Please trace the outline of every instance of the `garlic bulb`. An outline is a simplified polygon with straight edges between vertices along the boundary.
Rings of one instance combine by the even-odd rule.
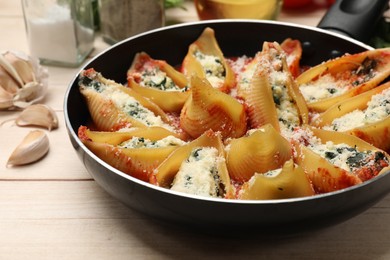
[[[11,166],[15,166],[27,164],[32,163],[42,158],[49,150],[49,140],[47,135],[41,130],[34,130],[29,132],[22,141],[15,149],[12,153],[7,162],[7,167]]]
[[[39,65],[39,62],[31,57],[23,53],[11,51],[5,51],[0,53],[0,110],[20,108],[24,108],[41,100],[46,93],[48,85],[48,73],[46,69]]]

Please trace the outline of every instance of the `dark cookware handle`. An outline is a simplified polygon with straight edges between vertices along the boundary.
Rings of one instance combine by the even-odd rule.
[[[375,26],[382,16],[388,6],[389,0],[337,0],[331,7],[322,19],[318,25],[319,28],[335,31],[363,42],[367,42],[374,32]]]

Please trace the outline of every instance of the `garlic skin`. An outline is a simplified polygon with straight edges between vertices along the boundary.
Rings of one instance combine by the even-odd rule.
[[[0,110],[9,109],[16,109],[24,108],[43,99],[43,98],[47,91],[48,85],[48,70],[39,65],[39,61],[23,53],[14,51],[3,51],[0,54]]]
[[[15,149],[12,153],[7,162],[6,166],[8,167],[12,166],[16,166],[28,164],[35,162],[45,156],[49,150],[49,140],[47,134],[41,130],[33,130],[28,133],[21,142]]]
[[[54,110],[50,107],[46,105],[42,104],[36,104],[26,107],[15,120],[16,125],[21,126],[36,126],[45,128],[50,131],[54,129],[58,128],[58,119],[56,114]]]

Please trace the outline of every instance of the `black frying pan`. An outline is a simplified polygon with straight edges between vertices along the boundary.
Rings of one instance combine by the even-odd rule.
[[[130,207],[153,217],[192,227],[203,227],[209,230],[243,230],[247,228],[264,232],[296,231],[329,225],[345,220],[369,208],[389,192],[390,184],[390,172],[359,185],[347,189],[311,197],[281,200],[251,201],[243,201],[201,198],[175,192],[148,184],[126,175],[105,163],[86,148],[76,135],[78,127],[87,123],[90,117],[88,111],[78,90],[77,75],[70,84],[65,96],[64,105],[65,119],[71,141],[77,153],[88,171],[98,184],[110,194]],[[215,29],[216,37],[225,56],[253,55],[260,50],[264,41],[275,41],[280,42],[289,37],[300,40],[305,45],[302,64],[311,66],[345,53],[358,53],[371,48],[360,42],[344,36],[316,28],[272,21],[238,20],[215,20],[176,25],[155,30],[132,37],[117,44],[100,54],[87,64],[83,68],[94,68],[108,78],[125,83],[127,71],[136,52],[144,51],[150,54],[153,58],[166,60],[173,65],[179,65],[187,52],[188,47],[201,33],[206,26]]]

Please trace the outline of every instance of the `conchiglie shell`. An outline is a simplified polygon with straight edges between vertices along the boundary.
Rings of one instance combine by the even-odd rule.
[[[297,154],[296,161],[299,166],[302,167],[307,174],[314,188],[317,193],[325,193],[338,190],[352,186],[363,182],[358,178],[358,177],[342,169],[335,166],[322,157],[303,145],[299,145],[295,144],[295,149]]]
[[[231,140],[228,146],[226,158],[227,165],[230,176],[233,180],[240,181],[247,181],[256,173],[264,173],[268,171],[280,168],[284,163],[292,158],[292,149],[289,142],[285,139],[270,125],[265,125],[264,127],[260,128],[251,134],[251,135]]]
[[[158,64],[159,68],[167,74],[176,84],[179,88],[184,89],[185,87],[189,87],[189,83],[187,77],[179,71],[177,70],[166,62],[167,61],[159,60],[158,59]]]
[[[85,89],[80,91],[83,95],[85,99],[92,119],[97,128],[102,131],[115,131],[120,129],[124,127],[130,127],[128,126],[137,127],[147,127],[141,123],[129,116],[125,113],[116,107],[112,101],[108,100],[98,93],[89,89]]]
[[[293,79],[286,62],[285,53],[277,43],[264,42],[262,53],[256,56],[254,60],[258,63],[252,78],[249,84],[238,84],[238,95],[243,98],[247,106],[247,110],[250,126],[255,129],[269,123],[280,132],[279,119],[277,109],[284,109],[274,102],[273,87],[278,85],[284,91],[291,101],[291,106],[298,111],[297,118],[293,121],[300,123],[308,123],[308,110],[305,101]],[[273,64],[279,64],[276,68]],[[273,76],[277,72],[279,76]]]
[[[137,100],[142,106],[148,109],[154,113],[156,115],[161,117],[164,122],[169,122],[169,119],[165,112],[160,109],[157,105],[133,90],[124,86],[121,84],[115,82],[115,81],[104,78],[101,74],[97,72],[93,69],[89,69],[83,73],[82,74],[83,76],[88,78],[94,81],[105,85],[109,87],[117,89],[119,91],[123,92]]]
[[[253,76],[250,84],[245,89],[238,87],[238,94],[244,99],[247,109],[247,113],[249,124],[251,128],[258,128],[266,124],[271,124],[276,130],[280,131],[278,116],[276,108],[273,100],[273,96],[269,79],[269,73],[270,73],[268,68],[262,68],[264,69],[257,70]]]
[[[388,153],[390,153],[390,117],[387,118],[377,123],[369,125],[363,127],[359,127],[345,132],[357,137]]]
[[[189,157],[193,149],[200,147],[213,147],[217,149],[219,153],[219,157],[225,158],[224,150],[222,141],[220,135],[210,130],[206,132],[198,138],[187,144],[178,148],[164,161],[158,166],[150,180],[150,182],[160,186],[169,188],[170,187],[175,176],[179,170],[182,163],[185,160]],[[230,177],[227,170],[224,160],[219,160],[217,167],[219,176],[224,187],[225,195],[226,198],[232,198],[234,195],[234,189],[230,181]]]
[[[305,100],[301,93],[295,80],[294,80],[287,61],[289,54],[285,52],[279,44],[275,42],[265,42],[263,46],[263,52],[268,53],[272,50],[276,51],[276,58],[280,57],[282,64],[281,72],[283,72],[286,78],[284,83],[286,87],[287,91],[287,96],[289,96],[292,101],[292,106],[296,108],[298,112],[298,116],[297,121],[303,124],[307,124],[309,120],[309,111]],[[270,57],[271,65],[274,59],[271,54],[268,54]],[[282,110],[284,109],[280,108]]]
[[[382,92],[390,88],[390,83],[386,83],[364,93],[358,95],[335,104],[324,112],[320,114],[314,124],[319,127],[330,126],[334,120],[356,110],[360,110],[364,111],[368,106],[368,104],[373,96]],[[344,131],[346,133],[354,135],[379,148],[388,152],[390,151],[390,130],[390,115],[388,117],[381,121],[354,128]]]
[[[110,144],[93,142],[85,139],[83,142],[86,146],[89,149],[97,156],[104,161],[115,168],[131,176],[144,181],[148,181],[155,168],[177,148],[176,146],[172,146],[156,148],[121,148]]]
[[[190,45],[188,52],[184,59],[182,63],[182,70],[185,76],[190,79],[194,74],[201,78],[206,78],[206,74],[203,67],[199,61],[195,58],[194,54],[198,51],[206,55],[216,56],[221,62],[225,70],[225,78],[222,84],[214,87],[224,92],[228,92],[231,88],[235,86],[236,80],[234,72],[230,66],[227,62],[221,50],[215,37],[214,30],[208,27],[204,29],[204,30],[197,40]]]
[[[390,48],[385,48],[383,49],[379,49],[371,50],[352,55],[346,55],[320,64],[302,73],[297,79],[298,85],[301,86],[302,84],[313,83],[320,78],[326,75],[330,74],[337,80],[341,80],[345,83],[345,87],[349,89],[344,93],[340,95],[312,102],[308,101],[308,108],[321,113],[333,105],[349,97],[355,96],[363,92],[370,90],[378,85],[390,75]],[[359,79],[356,75],[362,71],[365,77]]]
[[[78,134],[79,138],[83,141],[91,141],[97,143],[106,143],[112,145],[117,145],[134,137],[143,137],[150,140],[155,141],[160,140],[164,138],[169,136],[173,136],[178,137],[173,133],[169,131],[164,128],[159,127],[137,128],[132,128],[127,131],[112,132],[102,131],[93,131],[89,129],[85,126],[80,126],[78,130]]]
[[[295,40],[290,38],[286,38],[280,45],[282,49],[286,52],[287,56],[287,64],[293,78],[296,78],[300,73],[301,68],[300,67],[300,62],[302,55],[302,48],[301,43],[299,40]]]
[[[376,175],[382,174],[385,170],[385,168],[376,172],[364,171],[368,169],[372,166],[362,167],[354,173],[348,172],[332,164],[328,161],[308,148],[302,145],[293,142],[296,153],[295,160],[308,174],[316,190],[321,193],[333,191],[348,187],[362,182]],[[351,147],[355,148],[359,151],[365,151],[382,152],[389,161],[390,157],[385,152],[354,136],[345,133],[329,131],[315,128],[309,128],[316,137],[320,139],[322,143],[331,142],[335,144],[345,144]]]
[[[379,152],[383,153],[389,163],[390,159],[390,156],[383,150],[377,147],[372,145],[363,139],[353,135],[347,133],[330,131],[315,128],[311,128],[314,135],[321,139],[323,143],[330,141],[336,144],[344,143],[351,147],[355,147],[359,151],[368,151]],[[369,165],[364,165],[355,173],[358,177],[364,181],[369,179],[374,176],[379,175],[385,172],[388,167],[382,166],[384,168],[380,170],[376,169],[374,173],[369,170],[371,166]],[[368,169],[367,171],[364,169]]]
[[[140,76],[145,69],[156,68],[165,73],[168,78],[172,79],[176,86],[183,89],[188,86],[188,82],[186,78],[183,74],[176,70],[165,61],[152,59],[148,54],[142,52],[136,54],[132,65],[127,73],[128,82],[128,86],[145,97],[149,99],[159,106],[163,110],[167,112],[179,112],[189,95],[189,91],[182,91],[174,90],[167,91],[147,86],[142,83],[142,79]]]
[[[114,81],[106,79],[103,76],[92,69],[82,72],[80,76],[80,91],[84,96],[93,121],[98,129],[104,131],[111,131],[130,126],[135,127],[147,127],[143,122],[137,120],[120,109],[115,105],[113,101],[97,91],[93,90],[93,85],[89,89],[88,84],[103,84],[108,87],[120,92],[125,96],[129,96],[135,99],[145,108],[153,112],[156,116],[160,116],[162,120],[168,124],[170,123],[168,117],[157,105],[145,98],[140,94],[131,89],[127,88],[120,84],[114,82]]]
[[[247,182],[243,185],[239,193],[239,199],[250,200],[260,200],[281,199],[310,196],[315,194],[310,181],[301,167],[294,164],[292,159],[285,162],[279,174],[273,177],[269,177],[264,174],[256,174]]]
[[[213,88],[207,80],[194,76],[193,76],[191,80],[192,91],[191,95],[185,104],[181,112],[180,119],[180,125],[188,134],[194,138],[198,137],[206,131],[210,129],[221,132],[222,138],[233,137],[241,137],[246,131],[246,116],[244,106],[231,96]]]
[[[128,79],[133,79],[137,83],[141,83],[139,82],[143,80],[138,78],[138,74],[143,72],[146,68],[157,68],[162,71],[166,73],[167,77],[171,78],[176,85],[180,88],[184,88],[188,86],[188,81],[184,74],[180,72],[163,60],[156,60],[152,58],[145,52],[141,52],[136,54],[133,61],[131,66],[127,72]]]
[[[337,118],[341,117],[346,114],[358,109],[359,110],[363,110],[367,108],[368,104],[372,97],[374,95],[378,94],[387,89],[390,88],[390,81],[373,89],[353,97],[347,99],[335,104],[319,115],[314,122],[313,122],[315,126],[322,127],[329,125]]]

